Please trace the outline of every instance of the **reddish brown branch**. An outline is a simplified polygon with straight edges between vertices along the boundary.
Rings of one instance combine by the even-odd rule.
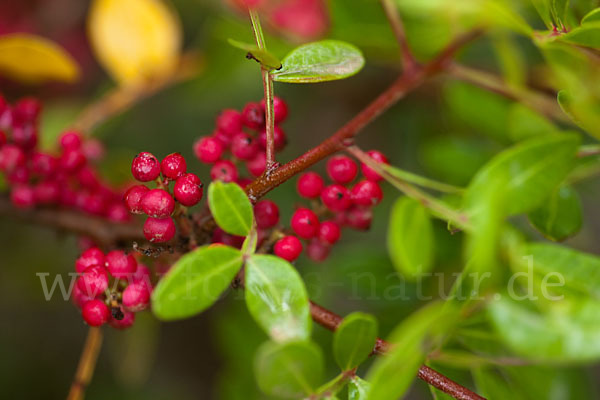
[[[418,67],[418,63],[413,54],[407,40],[402,19],[401,19],[396,6],[392,0],[381,0],[381,3],[387,18],[399,44],[402,58],[402,62],[404,70],[411,70]]]
[[[422,365],[418,371],[418,377],[429,384],[458,400],[486,400],[484,398],[446,377],[428,366]],[[311,315],[314,321],[331,331],[335,331],[341,322],[342,317],[311,301]],[[389,345],[385,340],[378,338],[374,349],[374,353],[379,354],[383,354],[389,349]]]
[[[102,331],[97,327],[90,327],[88,333],[73,382],[66,400],[81,400],[84,398],[85,390],[90,381],[91,381],[102,342]]]

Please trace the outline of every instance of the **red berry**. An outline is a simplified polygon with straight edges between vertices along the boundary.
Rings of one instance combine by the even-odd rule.
[[[261,229],[265,229],[270,228],[276,225],[279,221],[279,210],[277,205],[273,201],[267,200],[261,200],[255,204],[254,209],[254,213],[256,221],[257,227]]]
[[[79,308],[81,308],[89,301],[94,299],[94,297],[87,296],[83,291],[81,291],[77,285],[74,285],[71,294],[71,299],[75,305]]]
[[[278,151],[282,150],[285,146],[287,142],[287,139],[284,131],[279,126],[275,126],[273,134],[274,140],[275,150]],[[266,148],[266,131],[264,128],[260,133],[259,138],[259,142],[262,148]]]
[[[83,271],[82,275],[78,277],[76,283],[79,289],[86,295],[93,298],[100,295],[108,288],[109,278],[105,267],[98,265],[93,265],[88,267]]]
[[[105,149],[103,143],[97,139],[88,139],[83,143],[82,150],[83,153],[86,158],[92,160],[99,160],[103,158],[105,153]]]
[[[365,206],[373,206],[378,204],[382,201],[383,193],[380,187],[376,182],[368,180],[363,180],[354,185],[351,191],[352,199],[353,203],[358,205]]]
[[[349,208],[352,204],[351,195],[348,189],[341,185],[337,184],[333,184],[326,187],[322,190],[321,195],[321,199],[324,204],[328,208],[332,211],[343,211]]]
[[[284,100],[274,95],[273,101],[274,115],[274,119],[275,123],[279,123],[283,121],[287,117],[288,113],[288,109],[287,105]],[[261,105],[264,110],[265,104],[264,100],[262,100]]]
[[[365,164],[361,162],[361,169],[363,174],[366,179],[376,182],[384,179],[371,168]],[[388,159],[380,152],[375,150],[371,150],[366,153],[374,160],[379,163],[388,164]]]
[[[15,184],[19,183],[24,184],[29,182],[30,174],[29,169],[25,166],[17,166],[13,171],[8,174],[7,179],[9,183],[14,184]]]
[[[42,181],[34,186],[34,195],[36,203],[41,204],[55,204],[59,202],[61,193],[60,186],[56,181]]]
[[[23,125],[14,126],[12,132],[12,137],[13,143],[22,148],[26,150],[33,149],[36,145],[38,140],[38,136],[36,128],[30,124],[25,124]]]
[[[219,243],[231,246],[237,248],[241,248],[243,244],[245,238],[241,236],[231,235],[225,232],[220,228],[216,228],[213,233],[212,240],[213,244]]]
[[[265,122],[265,112],[263,107],[257,103],[253,102],[247,103],[242,112],[244,125],[252,129],[257,130],[264,126]]]
[[[26,159],[25,154],[22,149],[15,145],[10,143],[5,145],[0,148],[0,170],[7,172],[12,172],[15,168],[24,164]]]
[[[150,270],[146,265],[139,263],[138,262],[137,268],[135,272],[131,277],[130,281],[133,282],[144,282],[148,285],[151,285],[151,275]]]
[[[81,185],[87,188],[92,190],[98,188],[101,182],[97,175],[96,171],[90,166],[83,166],[77,173],[77,179]]]
[[[147,152],[143,152],[135,156],[133,160],[131,169],[133,177],[137,180],[141,182],[146,182],[154,180],[159,177],[160,171],[160,165],[158,159],[152,154]]]
[[[7,143],[7,135],[4,131],[0,130],[0,147]]]
[[[257,177],[263,174],[266,169],[266,154],[263,152],[259,152],[253,159],[246,162],[246,168],[253,176]]]
[[[193,147],[194,153],[198,160],[204,163],[213,163],[220,159],[224,150],[225,145],[221,143],[221,142],[217,137],[206,136],[202,137],[195,142]]]
[[[94,265],[103,266],[105,265],[105,257],[103,252],[99,248],[95,247],[91,247],[83,252],[80,257],[76,260],[75,264],[75,268],[76,272],[81,273],[87,268]]]
[[[239,179],[235,182],[243,189],[248,185],[253,182],[253,180],[249,178],[243,177],[239,178],[237,178]]]
[[[214,164],[210,171],[210,175],[212,180],[219,180],[225,182],[235,182],[238,178],[238,172],[236,167],[234,163],[228,160],[220,160]]]
[[[163,218],[157,218],[149,217],[144,224],[143,231],[145,238],[151,242],[156,243],[160,243],[167,242],[173,238],[175,234],[176,230],[175,225],[171,217]]]
[[[83,318],[88,325],[97,327],[102,325],[109,321],[110,317],[111,317],[109,308],[105,303],[100,300],[95,299],[89,301],[85,303],[82,309],[82,314]]]
[[[150,298],[150,291],[148,285],[142,281],[138,282],[133,282],[128,285],[124,290],[122,296],[122,304],[127,310],[136,312],[142,310],[146,308],[149,302]]]
[[[109,221],[118,222],[116,223],[122,222],[126,222],[130,221],[130,214],[127,208],[120,202],[116,202],[109,205],[106,210],[106,217]]]
[[[306,239],[314,237],[318,233],[319,227],[319,221],[317,216],[312,210],[305,208],[298,208],[293,215],[291,221],[291,226],[295,233],[302,238]]]
[[[226,134],[218,129],[213,132],[213,133],[212,137],[218,141],[221,145],[222,149],[222,151],[224,151],[230,146],[231,142],[231,137]]]
[[[75,150],[80,148],[82,143],[81,136],[79,132],[73,131],[66,131],[60,136],[59,141],[60,145],[63,150]]]
[[[149,190],[146,186],[142,185],[135,185],[128,189],[124,196],[124,201],[126,206],[130,213],[137,214],[141,214],[144,212],[141,203],[142,198]]]
[[[356,164],[353,160],[346,156],[334,156],[329,159],[326,165],[326,169],[329,176],[332,180],[336,182],[341,184],[345,184],[351,182],[355,178],[357,174],[358,168]]]
[[[114,250],[105,255],[106,265],[108,270],[112,276],[118,279],[125,279],[136,271],[137,267],[137,263],[134,257],[120,250]]]
[[[189,173],[176,180],[173,191],[176,200],[183,205],[189,207],[196,205],[201,199],[203,195],[203,185],[199,178],[194,173]]]
[[[300,196],[307,198],[315,198],[319,197],[322,191],[324,186],[324,182],[321,176],[314,172],[308,172],[301,175],[297,182],[297,190]]]
[[[327,244],[315,239],[313,239],[308,245],[306,251],[307,256],[312,260],[318,262],[322,262],[328,257],[331,247]]]
[[[109,323],[110,326],[116,329],[126,329],[132,326],[135,321],[135,313],[121,309],[119,314],[121,314],[119,319],[115,318],[115,315],[111,316]]]
[[[286,236],[277,241],[274,246],[274,254],[279,257],[291,262],[298,258],[301,253],[303,249],[302,243],[297,237],[293,236]]]
[[[97,191],[82,191],[77,194],[77,198],[76,202],[79,207],[84,211],[90,214],[95,215],[103,215],[106,209],[107,203],[107,198],[101,193]]]
[[[42,107],[41,103],[35,98],[31,97],[26,97],[19,100],[14,106],[13,111],[15,120],[22,123],[33,123],[37,122],[39,116],[41,111]]]
[[[59,160],[59,164],[61,169],[68,173],[72,173],[77,171],[79,169],[86,163],[86,159],[84,155],[80,149],[66,149],[62,154]]]
[[[216,124],[218,129],[227,135],[232,136],[238,133],[242,130],[243,123],[243,119],[242,114],[235,110],[231,109],[225,109],[221,113],[217,118]]]
[[[340,238],[341,234],[341,230],[337,223],[330,221],[325,221],[320,224],[318,236],[320,240],[326,243],[331,244],[335,244]]]
[[[172,153],[164,158],[161,162],[161,171],[163,175],[167,178],[172,179],[176,179],[182,176],[186,173],[187,166],[184,157],[179,153]]]
[[[156,218],[164,218],[170,216],[174,210],[175,202],[172,196],[166,191],[162,189],[153,189],[144,194],[141,200],[141,207],[146,215]]]
[[[31,157],[31,167],[33,172],[38,175],[42,177],[48,177],[53,174],[57,171],[58,163],[57,159],[55,157],[45,153],[39,152],[34,152]]]
[[[231,146],[231,151],[233,155],[239,159],[244,160],[249,160],[255,157],[259,150],[259,146],[256,140],[251,136],[245,133],[241,132],[232,137]]]
[[[372,212],[370,208],[357,207],[350,210],[349,211],[346,216],[346,221],[347,225],[355,229],[360,230],[368,230],[370,227],[372,219]]]
[[[17,208],[25,209],[32,208],[35,204],[35,200],[34,191],[32,187],[24,184],[18,184],[20,185],[15,185],[12,189],[10,196],[12,204]]]

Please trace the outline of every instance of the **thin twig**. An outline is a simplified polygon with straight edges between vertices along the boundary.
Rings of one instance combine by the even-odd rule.
[[[102,331],[97,327],[90,327],[88,333],[73,382],[66,400],[80,400],[84,398],[85,391],[93,375],[97,359],[102,343]]]
[[[392,0],[381,0],[381,3],[387,18],[392,29],[400,46],[400,50],[402,59],[402,65],[404,70],[411,70],[417,68],[419,64],[415,58],[409,45],[406,36],[403,23],[396,6]]]

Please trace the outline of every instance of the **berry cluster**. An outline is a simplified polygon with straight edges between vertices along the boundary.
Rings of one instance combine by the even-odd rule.
[[[239,165],[244,164],[250,176],[259,177],[266,169],[266,138],[264,102],[248,102],[241,112],[233,109],[226,109],[219,114],[216,121],[216,129],[212,135],[199,138],[194,145],[194,154],[201,162],[212,165],[210,172],[211,179],[238,183],[243,187],[251,181],[248,177],[242,177],[239,171]],[[279,125],[287,118],[288,110],[286,103],[276,96],[274,102],[274,118],[275,122],[274,137],[275,151],[281,151],[285,146],[287,141],[285,133]]]
[[[203,193],[203,185],[197,175],[187,172],[187,165],[184,157],[178,153],[174,153],[167,156],[160,162],[152,153],[144,152],[137,155],[133,160],[131,170],[134,178],[140,182],[156,181],[158,188],[150,189],[144,185],[135,185],[128,189],[124,197],[125,204],[130,213],[147,215],[143,230],[144,236],[151,242],[157,243],[168,242],[174,237],[176,230],[175,224],[171,216],[175,211],[177,201],[180,205],[188,207],[194,206],[201,200]],[[170,182],[174,182],[172,195],[169,186]]]
[[[4,174],[11,191],[10,196],[12,203],[15,207],[25,209],[37,206],[58,206],[77,209],[93,215],[104,217],[116,222],[126,222],[130,217],[121,201],[122,193],[101,180],[91,161],[96,161],[102,157],[104,151],[101,143],[92,139],[84,140],[77,131],[66,131],[58,138],[59,150],[55,153],[42,151],[38,147],[38,129],[41,105],[35,98],[24,98],[12,105],[8,103],[0,95],[0,169]]]
[[[348,227],[360,230],[365,230],[369,228],[372,220],[372,207],[380,203],[383,193],[378,183],[382,178],[374,171],[365,164],[361,164],[361,168],[364,179],[352,184],[358,174],[358,166],[352,159],[346,156],[333,156],[328,161],[326,167],[327,174],[333,183],[326,186],[323,178],[315,172],[307,172],[301,175],[297,182],[297,190],[300,196],[306,199],[312,200],[312,208],[302,207],[297,208],[291,219],[291,227],[295,235],[287,235],[275,242],[273,250],[276,255],[290,261],[296,260],[304,248],[300,239],[304,239],[307,243],[306,248],[307,256],[315,261],[322,261],[326,259],[330,251],[331,246],[339,240],[341,235],[341,228]],[[380,152],[374,150],[367,153],[377,162],[387,163],[386,157]],[[260,217],[258,212],[256,218],[258,223]],[[320,199],[320,203],[315,200]]]
[[[76,272],[81,275],[77,278],[72,294],[72,300],[81,310],[84,321],[91,326],[99,326],[108,323],[115,328],[123,329],[132,325],[135,319],[135,313],[144,309],[148,306],[153,287],[150,278],[150,271],[145,265],[138,263],[134,257],[119,250],[113,250],[106,254],[96,247],[91,247],[84,251],[75,263]]]

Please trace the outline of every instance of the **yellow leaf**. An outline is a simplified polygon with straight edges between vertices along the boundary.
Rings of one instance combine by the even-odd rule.
[[[29,34],[11,34],[0,37],[0,74],[25,83],[33,84],[51,80],[71,82],[79,78],[79,69],[74,59],[61,47],[55,43],[45,38]]]
[[[92,45],[97,57],[106,70],[122,85],[132,85],[168,74],[173,71],[178,62],[181,39],[181,30],[179,20],[167,5],[159,0],[93,0],[88,21],[88,30]]]

